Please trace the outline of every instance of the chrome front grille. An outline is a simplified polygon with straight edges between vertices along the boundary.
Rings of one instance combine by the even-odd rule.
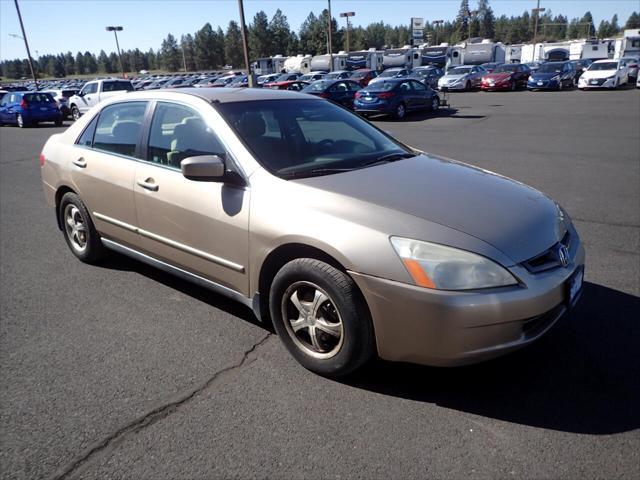
[[[561,247],[565,247],[567,251],[570,251],[571,243],[571,236],[568,230],[561,240],[548,249],[523,263],[523,265],[530,273],[538,273],[563,266],[560,252]]]

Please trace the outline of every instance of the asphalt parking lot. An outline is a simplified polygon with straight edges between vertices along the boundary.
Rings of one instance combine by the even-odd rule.
[[[292,360],[269,329],[260,325],[244,307],[146,266],[115,256],[98,268],[79,263],[68,250],[41,192],[38,154],[47,137],[61,128],[0,128],[0,467],[3,478],[331,478],[637,478],[640,471],[640,176],[640,91],[626,89],[612,92],[552,92],[452,93],[452,108],[435,116],[414,114],[402,122],[380,119],[374,123],[415,147],[482,167],[533,185],[558,200],[572,216],[587,248],[586,285],[580,305],[559,327],[533,346],[510,356],[472,367],[441,369],[378,362],[356,376],[338,383],[309,373]]]

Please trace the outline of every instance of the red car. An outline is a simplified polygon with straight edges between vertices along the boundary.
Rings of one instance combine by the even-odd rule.
[[[378,73],[374,70],[366,69],[357,69],[349,79],[359,82],[361,87],[366,87],[373,78],[377,77]]]
[[[309,83],[309,82],[297,80],[286,80],[288,81],[272,82],[264,85],[263,87],[266,88],[285,90],[290,90],[299,91],[306,87]]]
[[[485,91],[494,90],[515,90],[520,87],[525,88],[531,71],[527,65],[523,64],[502,64],[497,67],[490,73],[484,76],[481,81],[480,88]]]

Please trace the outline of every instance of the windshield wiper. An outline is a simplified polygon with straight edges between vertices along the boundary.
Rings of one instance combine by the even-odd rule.
[[[379,157],[374,160],[364,163],[361,167],[366,167],[384,163],[388,163],[396,161],[403,159],[410,158],[417,156],[416,154],[407,152],[396,152],[394,153],[387,154]]]
[[[354,170],[356,168],[318,168],[316,169],[304,170],[285,173],[281,174],[281,178],[290,179],[311,177],[325,175],[329,174],[340,173]]]

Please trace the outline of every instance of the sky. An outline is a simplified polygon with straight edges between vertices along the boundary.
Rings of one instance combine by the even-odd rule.
[[[225,31],[230,20],[239,20],[238,0],[18,0],[33,57],[51,53],[86,51],[97,53],[103,48],[106,52],[115,51],[115,42],[112,34],[103,28],[107,25],[121,25],[125,30],[119,34],[120,47],[126,49],[157,50],[168,33],[173,33],[179,40],[180,34],[193,33],[209,21],[216,29],[219,24]],[[380,20],[392,25],[409,24],[411,17],[422,17],[427,21],[438,19],[453,20],[458,12],[460,0],[332,0],[332,13],[342,26],[345,20],[338,17],[340,12],[355,11],[356,16],[351,18],[354,25],[365,25]],[[640,10],[640,0],[541,0],[541,6],[555,14],[563,14],[570,18],[581,17],[588,9],[592,13],[596,27],[603,18],[608,20],[617,13],[622,25],[633,10]],[[248,24],[258,10],[264,10],[270,18],[279,7],[287,17],[290,25],[296,32],[311,10],[317,14],[327,7],[327,0],[244,0],[245,17]],[[0,60],[27,57],[23,41],[10,35],[21,33],[13,0],[0,0]],[[490,0],[489,3],[496,15],[518,15],[536,6],[536,0]],[[473,9],[478,0],[469,0]]]

